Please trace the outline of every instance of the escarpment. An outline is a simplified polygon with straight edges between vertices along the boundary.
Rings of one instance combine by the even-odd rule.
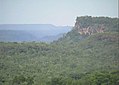
[[[96,33],[101,33],[111,31],[117,31],[118,29],[117,30],[118,26],[118,19],[114,18],[104,17],[95,17],[87,16],[83,16],[81,17],[77,17],[76,22],[74,27],[74,31],[75,30],[81,35],[92,35]]]

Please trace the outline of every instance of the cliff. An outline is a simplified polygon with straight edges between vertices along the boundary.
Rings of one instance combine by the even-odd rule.
[[[76,22],[74,27],[74,31],[75,30],[81,35],[91,35],[95,33],[101,33],[109,31],[118,31],[118,29],[119,19],[115,18],[103,17],[95,17],[87,16],[83,16],[81,17],[77,17]]]

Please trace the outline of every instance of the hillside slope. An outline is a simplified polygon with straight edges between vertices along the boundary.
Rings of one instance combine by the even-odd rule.
[[[32,42],[33,43],[0,43],[0,60],[1,70],[0,77],[2,78],[1,82],[5,84],[2,85],[11,85],[11,83],[16,83],[20,82],[23,83],[21,79],[20,81],[19,78],[26,78],[26,79],[30,77],[34,83],[33,85],[38,85],[39,83],[45,85],[52,85],[52,83],[58,84],[58,82],[62,82],[66,84],[67,82],[71,84],[68,85],[74,85],[70,83],[72,82],[76,83],[79,85],[88,85],[95,83],[94,85],[98,85],[96,84],[100,81],[96,78],[100,77],[96,75],[98,75],[102,76],[101,80],[106,82],[100,82],[101,84],[109,82],[112,85],[119,85],[113,83],[117,83],[119,79],[118,74],[119,67],[118,63],[119,63],[118,37],[119,37],[118,33],[101,33],[103,34],[98,34],[92,35],[79,43],[77,43],[63,44],[65,43],[59,44],[56,43],[54,44],[36,43]],[[115,75],[111,73],[116,72]],[[106,81],[105,81],[105,77],[108,80]],[[89,84],[83,84],[86,82]],[[93,81],[91,76],[93,76]],[[17,78],[19,80],[14,80]],[[57,80],[55,82],[55,79],[59,79]],[[98,72],[98,74],[96,73],[94,72]],[[90,83],[88,82],[92,82],[93,83]],[[80,83],[84,83],[82,84],[80,84]],[[97,83],[95,82],[98,81]],[[62,85],[64,84],[59,84]]]

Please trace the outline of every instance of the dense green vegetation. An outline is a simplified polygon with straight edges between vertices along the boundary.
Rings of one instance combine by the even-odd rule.
[[[85,37],[80,35],[74,30],[70,32],[65,36],[57,41],[54,42],[49,44],[45,43],[31,42],[0,42],[0,85],[119,85],[119,36],[118,32],[112,32],[108,31],[103,33],[97,33],[93,35],[89,36],[85,36]]]

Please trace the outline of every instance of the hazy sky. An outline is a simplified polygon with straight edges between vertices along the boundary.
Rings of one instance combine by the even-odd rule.
[[[92,16],[105,16],[114,17],[118,17],[118,0],[0,0],[0,24],[46,24],[63,25],[74,25],[76,17],[79,16],[83,16],[87,15]]]

